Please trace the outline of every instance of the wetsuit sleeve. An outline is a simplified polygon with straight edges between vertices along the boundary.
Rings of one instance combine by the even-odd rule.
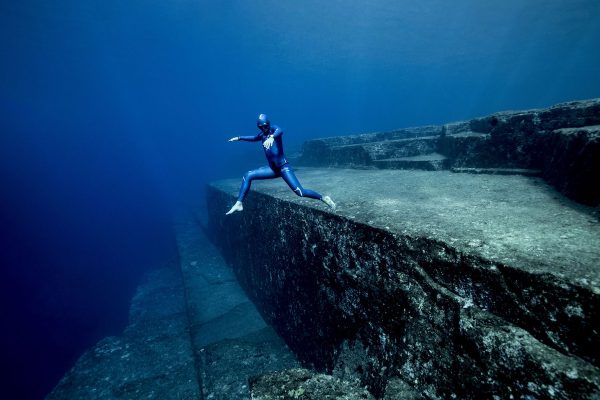
[[[276,127],[273,133],[272,132],[272,136],[276,138],[277,137],[281,136],[283,134],[283,130],[279,127]]]
[[[241,141],[247,141],[252,142],[260,140],[260,133],[255,136],[240,136],[237,138]]]

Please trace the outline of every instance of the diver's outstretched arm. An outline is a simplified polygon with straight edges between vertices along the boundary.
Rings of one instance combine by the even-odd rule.
[[[247,141],[252,142],[260,140],[260,134],[255,135],[257,136],[241,136],[233,137],[228,140],[229,142],[238,141]]]

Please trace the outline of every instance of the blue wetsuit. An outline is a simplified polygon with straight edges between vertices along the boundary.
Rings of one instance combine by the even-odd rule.
[[[322,196],[316,192],[302,187],[285,157],[283,149],[282,137],[283,131],[281,128],[275,125],[270,125],[268,134],[261,130],[256,136],[242,136],[238,137],[239,140],[252,142],[259,141],[264,144],[268,137],[272,135],[274,139],[272,146],[268,149],[263,146],[269,165],[248,172],[244,175],[238,198],[239,203],[243,201],[250,188],[252,180],[274,179],[272,178],[282,177],[288,185],[298,196],[311,198],[321,200]]]

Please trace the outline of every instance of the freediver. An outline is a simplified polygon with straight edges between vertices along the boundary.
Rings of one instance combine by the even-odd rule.
[[[335,204],[329,196],[324,196],[312,190],[304,188],[300,184],[284,154],[282,139],[283,131],[279,126],[271,124],[268,118],[265,114],[260,114],[257,121],[257,126],[259,130],[258,134],[254,136],[238,136],[229,139],[229,142],[240,141],[248,141],[250,142],[261,141],[269,165],[247,172],[243,177],[237,201],[225,215],[228,215],[234,212],[243,210],[243,201],[250,188],[252,180],[256,180],[273,179],[281,176],[295,194],[301,197],[307,197],[323,201],[325,203],[333,209],[335,209]]]

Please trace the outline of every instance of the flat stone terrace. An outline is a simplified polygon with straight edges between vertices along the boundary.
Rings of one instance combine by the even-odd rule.
[[[373,243],[379,232],[397,243],[386,255],[371,255],[383,259],[398,251],[416,262],[428,279],[456,296],[464,308],[475,307],[518,327],[559,353],[583,359],[598,368],[600,364],[600,335],[596,321],[600,320],[600,222],[593,209],[569,200],[539,178],[516,175],[475,175],[435,171],[321,169],[300,168],[295,171],[303,186],[331,196],[339,207],[333,212],[321,202],[295,196],[282,180],[261,181],[253,183],[253,189],[260,194],[248,196],[245,213],[278,213],[279,204],[286,209],[298,206],[315,214],[332,215],[330,228],[323,228],[317,216],[313,219],[324,239],[329,236],[323,229],[369,232],[366,236],[340,237],[330,252],[345,253],[340,262],[353,260]],[[241,181],[232,178],[212,184],[215,189],[230,194],[232,204]],[[310,249],[330,257],[321,248],[328,245],[315,242]],[[280,211],[287,224],[295,224],[286,211]],[[227,225],[234,224],[236,216],[227,216]],[[282,231],[279,235],[283,241],[287,234]],[[300,220],[296,224],[303,225],[306,221]],[[259,220],[272,217],[257,216]],[[308,211],[295,216],[309,215]],[[263,200],[264,195],[274,201]]]
[[[566,198],[539,178],[514,175],[480,175],[460,174],[444,171],[325,169],[297,168],[296,173],[303,186],[332,197],[337,204],[336,214],[348,219],[397,234],[429,238],[446,243],[461,252],[478,256],[535,274],[551,274],[570,283],[590,289],[596,294],[600,294],[600,223],[592,208],[580,205]],[[281,179],[253,182],[252,189],[285,201],[330,212],[324,203],[295,196]],[[223,191],[236,194],[241,180],[231,179],[213,184]]]

